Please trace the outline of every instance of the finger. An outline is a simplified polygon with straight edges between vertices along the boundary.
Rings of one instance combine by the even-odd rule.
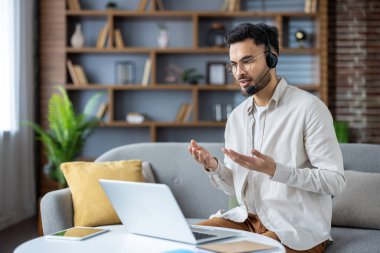
[[[203,150],[199,151],[198,152],[199,156],[203,163],[204,162],[206,165],[207,163],[210,158],[210,157],[209,153]]]
[[[191,146],[198,149],[199,147],[200,149],[200,147],[194,139],[192,139],[191,142]]]
[[[264,158],[265,155],[260,152],[256,149],[252,149],[251,154],[253,154],[253,155],[258,157],[259,158]]]
[[[244,167],[248,169],[251,169],[255,167],[256,166],[256,162],[254,158],[252,157],[246,156],[239,153],[233,150],[229,149],[223,149],[225,150],[225,154],[229,157],[235,162]]]
[[[236,152],[231,149],[225,149],[224,147],[223,152],[234,161],[239,163],[240,161],[241,163],[241,156],[240,154]]]
[[[197,152],[193,152],[193,154],[192,154],[194,159],[199,162],[200,162],[199,156],[198,156]]]

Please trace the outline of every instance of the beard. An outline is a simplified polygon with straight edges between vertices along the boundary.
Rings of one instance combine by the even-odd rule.
[[[256,94],[263,89],[269,84],[271,80],[271,76],[269,73],[270,69],[264,71],[260,74],[258,78],[254,78],[247,75],[240,75],[238,79],[238,83],[240,79],[250,80],[250,84],[249,85],[245,87],[241,87],[241,94],[245,97],[249,97],[255,94]],[[255,87],[254,91],[249,93],[248,94],[247,89],[250,87]]]

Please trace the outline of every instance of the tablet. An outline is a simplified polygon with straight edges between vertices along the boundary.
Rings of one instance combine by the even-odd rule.
[[[100,228],[84,227],[74,227],[72,228],[66,229],[46,236],[47,239],[56,239],[73,240],[78,241],[86,239],[103,233],[109,231],[109,229]]]

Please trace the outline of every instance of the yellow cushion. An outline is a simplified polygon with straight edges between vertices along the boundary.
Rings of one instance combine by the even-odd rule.
[[[121,222],[104,192],[99,182],[99,179],[104,179],[128,181],[143,182],[144,180],[142,172],[141,160],[129,160],[127,161],[103,162],[69,162],[61,164],[61,169],[67,181],[69,187],[72,194],[74,214],[74,226],[95,226],[115,224],[120,224]]]

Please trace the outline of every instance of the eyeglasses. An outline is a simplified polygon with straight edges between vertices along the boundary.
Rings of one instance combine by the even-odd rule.
[[[245,71],[249,71],[251,67],[251,64],[259,57],[264,54],[268,52],[269,51],[265,51],[255,56],[250,56],[239,61],[239,63],[230,63],[226,64],[226,68],[229,73],[236,74],[236,73],[238,66],[239,66],[241,70]]]

